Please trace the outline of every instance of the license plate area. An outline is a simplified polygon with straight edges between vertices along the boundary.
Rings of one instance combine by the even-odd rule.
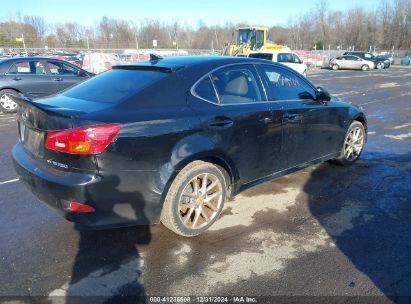
[[[43,158],[44,156],[44,132],[39,131],[28,127],[20,122],[19,121],[19,126],[20,140],[26,149],[30,152],[37,157]]]

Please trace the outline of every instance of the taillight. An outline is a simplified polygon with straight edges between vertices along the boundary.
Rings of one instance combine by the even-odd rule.
[[[88,213],[95,212],[95,210],[92,206],[82,203],[80,203],[72,199],[69,201],[63,201],[64,205],[64,209],[65,209],[68,211],[83,213]]]
[[[118,133],[120,129],[120,124],[107,124],[103,125],[89,126],[71,129],[56,131],[49,131],[47,135],[45,147],[49,149],[72,154],[100,154],[109,144]]]

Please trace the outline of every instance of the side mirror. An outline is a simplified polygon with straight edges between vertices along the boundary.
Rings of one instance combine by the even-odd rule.
[[[319,101],[323,103],[326,103],[331,100],[331,97],[329,93],[322,87],[317,87],[316,98]]]

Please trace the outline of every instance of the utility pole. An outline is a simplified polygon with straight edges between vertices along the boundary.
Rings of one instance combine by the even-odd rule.
[[[214,27],[214,32],[216,40],[216,47],[219,48],[219,41],[217,33],[216,24]]]
[[[88,53],[89,61],[89,68],[92,73],[93,71],[92,65],[91,54],[90,49],[89,40],[88,36],[86,36],[86,40],[88,52],[86,53]]]
[[[21,35],[21,38],[23,45],[26,57],[27,55],[28,57],[28,54],[26,48],[24,37],[24,36],[23,32]]]
[[[135,34],[136,47],[137,51],[137,56],[138,60],[140,60],[139,51],[139,47],[137,34]]]

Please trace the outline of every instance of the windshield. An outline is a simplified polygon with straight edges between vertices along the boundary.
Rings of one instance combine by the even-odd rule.
[[[134,95],[146,87],[171,74],[158,71],[136,70],[114,69],[106,72],[92,78],[64,92],[62,95],[67,97],[92,101],[111,103],[119,103]]]
[[[374,55],[373,55],[369,53],[364,53],[363,58],[367,59],[371,59],[375,58]]]
[[[238,34],[238,38],[237,43],[239,45],[249,43],[252,30],[246,29],[241,29],[243,30],[239,30]]]

